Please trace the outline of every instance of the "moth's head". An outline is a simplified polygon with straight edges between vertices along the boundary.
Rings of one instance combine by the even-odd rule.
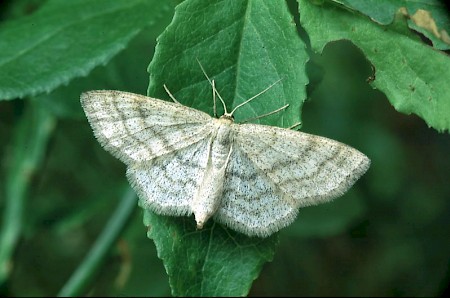
[[[221,122],[230,123],[234,122],[234,116],[232,114],[228,113],[224,113],[219,119]]]

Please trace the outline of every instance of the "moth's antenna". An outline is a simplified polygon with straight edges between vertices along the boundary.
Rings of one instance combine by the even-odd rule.
[[[288,128],[289,129],[291,129],[302,126],[302,122],[298,122]]]
[[[222,98],[215,88],[213,81],[210,79],[197,57],[196,59],[203,73],[211,85],[213,89],[213,92],[215,92],[222,103],[224,110],[225,113],[223,113],[227,115],[231,115],[233,114],[228,114],[224,100]]]
[[[171,99],[176,103],[181,104],[178,100],[175,99],[175,98],[168,89],[165,84],[163,86],[165,90]]]
[[[245,120],[239,123],[242,123],[240,124],[252,121],[268,116],[276,113],[285,109],[290,105],[288,104],[285,105],[275,110],[268,113],[251,118]]]
[[[216,104],[216,97],[215,82],[216,81],[212,80],[212,84],[213,98],[213,112],[215,117],[217,117]]]
[[[282,80],[282,78],[273,83],[265,89],[260,92],[252,97],[243,102],[235,107],[230,114],[233,115],[233,114],[237,109],[246,104],[257,97],[264,93]]]
[[[288,104],[285,105],[271,112],[255,117],[247,119],[239,123],[241,124],[256,120],[262,118],[276,113],[285,109],[290,105]],[[298,127],[302,125],[302,123],[300,122],[298,122],[293,125],[287,128],[288,129],[293,129]]]

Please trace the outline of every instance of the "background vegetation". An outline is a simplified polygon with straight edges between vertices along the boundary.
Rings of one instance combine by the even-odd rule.
[[[361,1],[185,0],[175,9],[176,1],[128,0],[107,1],[103,0],[11,0],[0,3],[0,283],[1,296],[94,295],[122,296],[203,295],[329,295],[436,296],[443,293],[449,282],[450,240],[449,130],[450,126],[450,60],[448,56],[450,24],[447,8],[439,1]],[[164,82],[183,104],[208,112],[212,110],[211,91],[195,59],[200,59],[230,108],[281,78],[282,82],[235,115],[238,120],[271,111],[288,101],[290,108],[284,113],[263,119],[261,123],[286,127],[301,120],[301,130],[341,141],[363,151],[373,161],[370,170],[347,194],[331,203],[302,209],[295,223],[266,240],[249,238],[211,223],[201,232],[195,231],[193,218],[160,217],[137,207],[137,200],[125,177],[125,166],[102,149],[94,137],[79,103],[80,92],[96,89],[118,89],[168,99],[161,88]]]

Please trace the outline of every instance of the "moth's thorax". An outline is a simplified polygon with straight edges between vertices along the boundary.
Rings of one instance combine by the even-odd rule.
[[[224,162],[229,153],[234,136],[234,130],[232,129],[233,119],[225,116],[223,116],[218,119],[215,119],[215,128],[212,135],[211,146],[211,155],[213,162],[219,162],[218,165]]]

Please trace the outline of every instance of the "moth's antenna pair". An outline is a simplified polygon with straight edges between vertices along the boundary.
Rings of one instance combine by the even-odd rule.
[[[215,87],[215,81],[210,79],[208,75],[206,73],[203,67],[198,59],[197,60],[197,61],[199,64],[202,71],[209,82],[211,84],[213,93],[213,97],[214,107],[213,105],[214,112],[214,116],[217,117],[216,106],[216,101],[215,97],[217,93],[217,95],[222,103],[225,112],[225,116],[226,115],[232,116],[229,114],[228,114],[225,103],[221,96],[220,95],[217,91]],[[175,102],[181,104],[171,93],[168,89],[166,85],[164,84],[163,86],[165,90],[168,94],[171,99]]]
[[[213,98],[214,106],[213,105],[214,112],[214,116],[218,117],[217,116],[216,107],[216,95],[220,100],[223,106],[225,116],[231,117],[237,109],[248,103],[259,96],[266,92],[281,81],[282,78],[276,81],[260,92],[236,106],[230,113],[228,113],[225,102],[215,87],[215,81],[210,79],[200,61],[196,58],[197,61],[203,73],[212,87],[213,94]],[[283,110],[287,108],[290,104],[287,104],[275,110],[268,113],[244,120],[244,121],[240,123],[244,123],[262,118],[273,114]],[[174,102],[179,103],[164,84],[163,87]],[[293,126],[289,128],[291,128],[301,125],[298,123]]]
[[[211,80],[207,74],[205,70],[199,60],[197,58],[197,61],[203,73],[211,85],[213,90],[214,108],[214,115],[217,116],[216,109],[215,95],[218,94],[217,95],[222,103],[225,112],[224,115],[231,117],[237,109],[248,103],[257,97],[261,95],[270,89],[275,85],[281,81],[283,79],[280,79],[276,81],[266,88],[257,94],[246,100],[238,105],[229,113],[227,111],[226,106],[224,101],[216,89],[214,80]],[[251,120],[255,120],[278,112],[288,107],[290,105],[288,104],[276,110],[266,114],[253,118],[243,121],[247,122]]]

